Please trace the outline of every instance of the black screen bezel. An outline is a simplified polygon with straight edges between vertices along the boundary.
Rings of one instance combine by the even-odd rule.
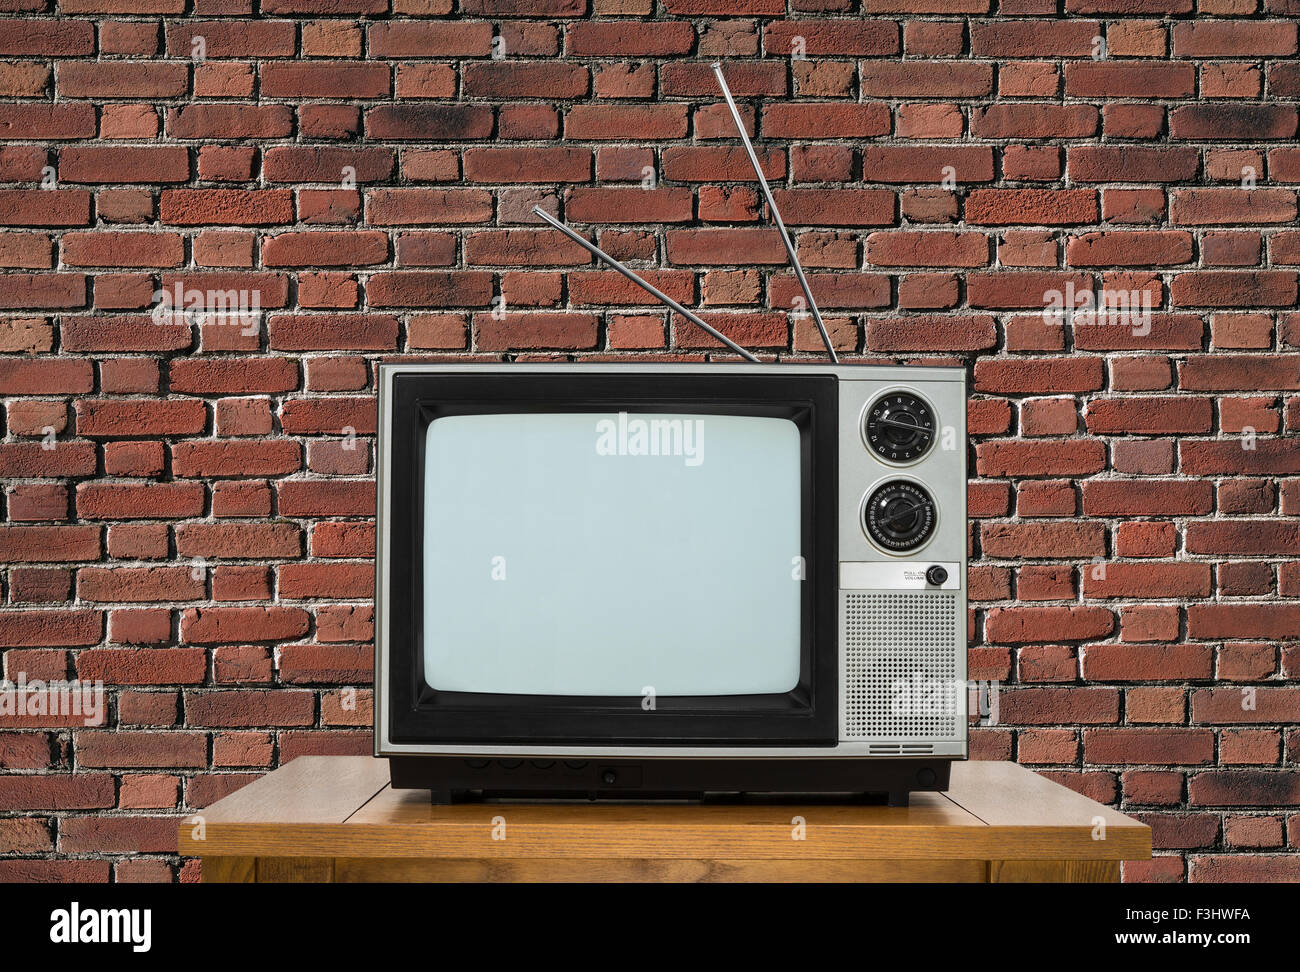
[[[632,745],[835,745],[838,733],[838,667],[836,610],[838,389],[835,375],[689,374],[650,371],[621,374],[468,372],[400,373],[391,374],[391,406],[380,434],[389,436],[384,554],[387,567],[388,646],[385,661],[389,707],[389,737],[393,743],[523,746]],[[449,415],[556,411],[760,415],[790,418],[799,428],[801,459],[801,546],[807,569],[801,595],[800,680],[792,691],[780,694],[677,697],[658,696],[653,712],[642,709],[642,697],[543,696],[440,692],[428,686],[423,678],[421,553],[425,432],[434,418]],[[725,497],[718,497],[720,512],[725,515]]]

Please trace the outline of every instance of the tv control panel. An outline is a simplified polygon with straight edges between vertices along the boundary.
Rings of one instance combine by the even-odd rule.
[[[860,366],[840,371],[840,558],[843,580],[866,589],[914,589],[918,587],[949,589],[965,580],[960,575],[966,548],[966,397],[964,372],[959,369]]]

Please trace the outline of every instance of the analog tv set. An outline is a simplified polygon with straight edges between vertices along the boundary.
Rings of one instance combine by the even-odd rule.
[[[812,364],[503,364],[499,366],[390,364],[380,369],[375,731],[376,754],[390,759],[394,786],[430,788],[440,800],[475,794],[559,794],[631,797],[729,792],[881,792],[901,800],[909,790],[944,788],[951,761],[966,756],[966,527],[965,370],[955,368]]]

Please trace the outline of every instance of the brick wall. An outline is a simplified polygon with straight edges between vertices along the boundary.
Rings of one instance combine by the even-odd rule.
[[[8,678],[104,680],[110,701],[100,727],[66,716],[0,714],[0,879],[162,880],[197,876],[174,856],[176,819],[300,754],[368,751],[375,360],[388,355],[480,361],[711,356],[710,344],[529,214],[535,204],[562,215],[739,341],[772,357],[816,356],[816,330],[788,312],[797,291],[707,66],[721,56],[845,361],[967,362],[972,378],[971,676],[1002,680],[998,725],[973,733],[978,757],[1017,760],[1153,824],[1158,858],[1126,870],[1128,880],[1300,879],[1300,371],[1296,0],[485,0],[302,0],[24,0],[3,0],[0,53],[0,392],[4,395],[1,649]],[[1043,318],[1052,293],[1134,298],[1144,314]],[[258,315],[153,313],[178,284],[182,292],[229,291]]]

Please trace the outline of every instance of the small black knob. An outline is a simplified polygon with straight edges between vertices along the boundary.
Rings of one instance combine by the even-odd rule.
[[[948,578],[948,572],[943,566],[937,565],[932,565],[927,570],[925,576],[928,584],[934,586],[940,586],[946,582]]]
[[[613,785],[616,781],[617,777],[615,772],[612,770],[605,770],[602,775],[602,782],[608,785]]]

